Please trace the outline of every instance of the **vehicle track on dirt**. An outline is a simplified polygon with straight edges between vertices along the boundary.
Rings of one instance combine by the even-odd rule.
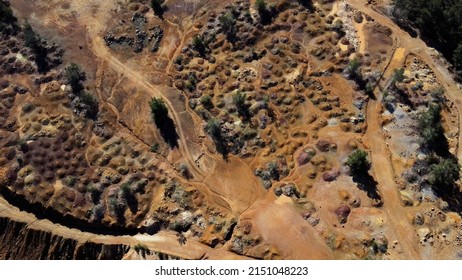
[[[145,80],[142,73],[138,73],[119,60],[109,52],[102,38],[98,37],[92,38],[91,44],[93,47],[94,54],[100,59],[106,61],[111,68],[118,73],[124,75],[143,89],[150,93],[154,96],[163,98],[176,125],[180,143],[179,148],[181,153],[188,164],[196,180],[200,180],[204,178],[203,171],[194,163],[194,158],[190,152],[184,131],[183,125],[177,112],[169,99],[162,94],[157,88]]]
[[[378,182],[380,191],[383,196],[384,204],[384,209],[390,219],[390,222],[400,240],[401,245],[404,250],[404,254],[413,259],[422,258],[418,248],[418,242],[415,237],[416,235],[415,230],[405,216],[395,181],[396,175],[394,171],[388,149],[379,118],[382,110],[379,101],[375,100],[370,100],[367,106],[367,118],[368,126],[365,138],[371,143],[370,147],[373,164],[373,171]],[[400,28],[388,17],[365,5],[366,1],[352,0],[347,2],[355,9],[372,17],[378,23],[391,29],[396,39],[396,48],[387,66],[384,70],[380,83],[383,88],[388,84],[395,69],[403,66],[409,53],[415,55],[427,63],[443,86],[446,94],[455,106],[459,117],[461,97],[457,95],[458,89],[454,80],[449,72],[440,62],[436,62],[431,53],[427,45],[420,38],[413,38],[406,32]],[[461,148],[462,138],[460,137],[461,125],[460,119],[458,122],[458,143],[456,151],[458,159],[462,159],[462,152]],[[376,97],[380,97],[380,93],[376,89],[375,93]]]
[[[462,98],[460,86],[454,79],[444,62],[441,61],[438,57],[434,57],[434,51],[430,49],[424,41],[419,38],[414,38],[401,28],[390,18],[374,9],[373,7],[366,5],[367,0],[350,0],[345,1],[353,7],[353,8],[371,16],[378,23],[391,29],[393,33],[399,40],[398,47],[404,48],[407,50],[407,54],[412,54],[417,56],[429,66],[433,71],[438,81],[440,81],[445,90],[445,94],[453,103],[458,116],[458,126],[457,137],[458,141],[456,150],[456,154],[459,160],[462,161],[462,139],[461,135],[462,127],[462,123],[460,120],[460,114],[462,111]]]

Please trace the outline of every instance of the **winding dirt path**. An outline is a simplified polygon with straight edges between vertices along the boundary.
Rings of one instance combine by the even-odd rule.
[[[438,81],[440,81],[445,90],[445,94],[453,103],[459,117],[457,134],[458,142],[456,152],[458,159],[462,161],[462,139],[461,135],[462,127],[462,123],[460,120],[460,114],[462,111],[462,98],[460,86],[456,83],[446,65],[438,58],[434,56],[434,52],[419,38],[413,38],[405,31],[398,26],[387,16],[366,5],[367,0],[350,0],[345,1],[354,8],[372,17],[376,22],[389,28],[390,28],[398,40],[398,47],[406,49],[406,54],[411,53],[417,56],[429,66],[433,71]]]
[[[394,180],[395,176],[390,157],[383,133],[380,118],[382,108],[379,102],[374,100],[369,102],[367,109],[367,116],[368,128],[365,139],[370,145],[371,155],[373,163],[373,172],[378,183],[379,188],[384,200],[384,210],[390,219],[391,224],[400,241],[406,257],[412,259],[420,259],[424,256],[420,252],[418,240],[416,240],[415,230],[405,216],[403,206],[401,206],[399,193]],[[459,116],[461,101],[460,91],[448,70],[441,61],[437,61],[428,47],[420,38],[413,38],[406,32],[401,29],[389,18],[366,5],[366,0],[352,0],[347,2],[354,8],[372,17],[377,22],[391,29],[396,39],[396,49],[383,75],[381,83],[382,88],[386,87],[395,69],[403,66],[408,55],[412,53],[427,63],[434,73],[445,89],[446,94],[455,106]],[[462,151],[461,147],[462,139],[460,136],[462,122],[458,121],[458,134],[457,157],[462,160]],[[381,93],[376,91],[376,96],[379,97]]]
[[[142,73],[138,73],[120,61],[109,52],[104,41],[101,37],[96,37],[92,39],[93,53],[99,58],[107,62],[110,68],[134,82],[141,88],[152,94],[153,96],[162,97],[169,109],[169,112],[173,119],[177,127],[177,131],[179,135],[180,144],[179,147],[181,153],[186,161],[187,161],[191,171],[196,179],[201,180],[204,178],[204,170],[201,170],[195,163],[193,155],[191,153],[186,139],[187,139],[180,117],[169,99],[164,96],[158,89],[144,79]]]
[[[395,181],[395,176],[382,131],[380,120],[381,104],[376,101],[370,101],[367,106],[367,110],[368,128],[364,139],[369,145],[372,161],[372,170],[375,179],[378,183],[378,187],[382,197],[383,203],[382,209],[388,217],[389,223],[401,245],[405,259],[420,259],[420,255],[418,252],[418,241],[413,237],[415,230],[409,222],[404,214],[404,209],[400,202],[401,201]]]

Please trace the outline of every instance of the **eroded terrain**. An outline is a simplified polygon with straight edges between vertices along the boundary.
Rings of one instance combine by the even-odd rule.
[[[2,26],[0,58],[0,259],[12,258],[249,259],[459,259],[462,255],[462,228],[459,183],[435,187],[431,173],[436,163],[462,158],[460,130],[460,88],[451,75],[448,64],[434,49],[400,29],[387,15],[387,1],[312,1],[267,0],[266,13],[256,9],[255,1],[165,0],[162,15],[154,13],[148,0],[113,1],[69,0],[33,1],[11,0],[11,7],[17,20]],[[420,117],[433,106],[439,107],[445,144],[437,150],[424,144]],[[363,176],[353,176],[347,159],[356,150],[365,150],[371,167]],[[151,114],[153,97],[162,100],[168,112],[162,123]],[[70,82],[68,69],[74,62],[81,71],[77,85]],[[27,38],[27,22],[40,38],[36,48]],[[45,54],[45,59],[38,60],[37,48]]]

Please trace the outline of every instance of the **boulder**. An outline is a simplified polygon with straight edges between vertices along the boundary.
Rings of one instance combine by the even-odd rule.
[[[340,223],[346,223],[347,221],[347,219],[351,211],[349,206],[347,205],[341,205],[335,210],[335,214],[336,214],[338,218]]]

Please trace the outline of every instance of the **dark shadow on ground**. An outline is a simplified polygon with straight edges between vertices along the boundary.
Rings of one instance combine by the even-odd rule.
[[[367,196],[372,199],[382,204],[382,198],[380,194],[377,189],[378,184],[375,180],[370,174],[367,173],[365,174],[353,176],[353,181],[357,184],[359,189],[366,192]]]
[[[155,122],[160,131],[161,135],[163,138],[172,149],[174,148],[178,148],[179,146],[178,142],[179,138],[174,122],[168,115],[160,120]]]

